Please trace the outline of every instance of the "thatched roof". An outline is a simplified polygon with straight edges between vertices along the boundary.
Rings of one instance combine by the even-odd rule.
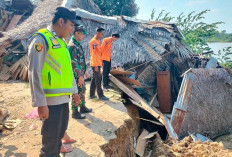
[[[101,26],[105,28],[105,38],[116,32],[121,34],[121,38],[115,43],[112,49],[112,62],[113,66],[121,66],[130,63],[138,63],[148,61],[154,61],[154,68],[152,72],[155,73],[156,70],[160,70],[168,68],[172,61],[174,61],[178,64],[187,59],[192,57],[193,54],[185,44],[181,41],[183,37],[176,25],[172,23],[168,23],[153,21],[140,20],[124,16],[116,16],[112,17],[95,14],[79,8],[71,8],[76,11],[78,16],[82,17],[81,23],[86,27],[88,34],[82,43],[86,52],[89,52],[89,41],[94,36],[96,27]],[[77,0],[44,0],[38,4],[33,13],[26,21],[14,29],[8,32],[4,32],[4,36],[0,40],[0,46],[6,45],[10,42],[17,40],[27,39],[31,34],[39,29],[47,26],[51,22],[52,16],[56,8],[61,5],[68,7],[72,7],[77,5],[88,6],[84,2]],[[93,9],[96,7],[90,3]],[[87,53],[87,61],[89,57],[89,53]]]
[[[181,137],[188,135],[188,131],[191,133],[195,133],[208,134],[211,138],[215,138],[216,136],[232,132],[232,119],[231,114],[232,110],[231,105],[232,100],[231,93],[231,89],[232,77],[230,73],[224,69],[220,68],[216,69],[207,69],[209,70],[201,69],[194,69],[186,75],[192,75],[193,86],[189,103],[187,107],[187,111],[185,117],[181,130]]]
[[[68,8],[78,8],[76,7],[86,10],[88,10],[90,13],[101,14],[101,10],[100,9],[93,1],[94,0],[83,0],[85,1],[81,0],[66,0],[62,3],[65,5],[62,5]]]

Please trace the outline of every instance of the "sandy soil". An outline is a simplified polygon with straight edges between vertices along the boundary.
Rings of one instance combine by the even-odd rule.
[[[68,133],[71,137],[78,141],[71,146],[75,148],[72,153],[66,154],[63,156],[72,157],[76,157],[89,156],[93,157],[98,156],[104,156],[104,154],[100,148],[101,145],[108,143],[109,140],[116,138],[115,132],[120,126],[124,125],[124,121],[130,119],[124,106],[120,101],[120,96],[116,91],[111,91],[104,94],[109,97],[110,97],[110,101],[103,102],[96,99],[92,100],[87,99],[87,106],[92,108],[93,112],[86,115],[88,117],[84,120],[77,120],[70,118],[69,124]],[[28,119],[24,118],[26,114],[30,113],[33,109],[31,105],[31,100],[29,84],[21,82],[14,82],[16,81],[7,83],[1,82],[0,85],[0,108],[4,108],[8,109],[11,113],[9,119],[20,119],[21,123],[12,131],[5,131],[0,134],[0,156],[13,157],[13,156],[20,157],[33,157],[38,156],[41,145],[41,137],[40,133],[41,123],[39,120],[35,121],[36,120]],[[37,129],[30,131],[29,126],[34,123],[39,127]],[[89,85],[87,85],[87,96],[89,89]]]

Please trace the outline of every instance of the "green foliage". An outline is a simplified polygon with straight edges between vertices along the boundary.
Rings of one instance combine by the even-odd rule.
[[[218,56],[222,66],[227,67],[231,69],[232,69],[232,57],[231,59],[232,53],[232,47],[226,47],[225,49],[224,47],[222,52],[220,51],[218,52]]]
[[[132,17],[138,14],[139,8],[135,2],[135,0],[93,0],[95,4],[97,4],[101,10],[103,14],[108,16],[119,15],[123,15]]]
[[[224,30],[220,32],[218,31],[216,31],[215,35],[207,40],[209,41],[207,42],[232,42],[232,33],[226,33],[226,31]]]
[[[162,21],[166,22],[175,21],[177,26],[179,27],[185,37],[184,42],[187,45],[196,53],[201,53],[207,51],[211,50],[210,49],[207,43],[208,39],[213,37],[216,33],[219,24],[221,24],[224,22],[217,22],[208,24],[203,22],[202,22],[205,17],[205,13],[206,14],[211,10],[205,10],[199,13],[193,12],[195,11],[188,13],[190,14],[186,15],[182,12],[178,17],[174,17],[170,15],[170,12],[167,13],[163,10],[158,14],[156,18],[155,17],[155,10],[153,10],[151,14],[151,20]]]

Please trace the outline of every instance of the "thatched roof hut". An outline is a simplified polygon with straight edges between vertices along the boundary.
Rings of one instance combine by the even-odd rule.
[[[139,20],[124,16],[117,16],[111,17],[94,14],[79,8],[71,8],[76,11],[77,15],[81,17],[80,23],[86,27],[88,34],[84,40],[83,45],[86,52],[89,52],[88,41],[94,36],[96,27],[101,26],[105,28],[105,37],[109,36],[113,33],[116,32],[121,34],[121,38],[113,45],[112,56],[113,66],[122,66],[128,63],[139,63],[149,61],[153,62],[154,72],[155,74],[155,70],[160,70],[169,68],[173,61],[177,65],[184,62],[186,59],[191,58],[193,54],[186,45],[184,45],[182,41],[182,36],[176,25],[172,23],[166,23],[155,21],[149,21]],[[31,16],[21,24],[11,31],[3,32],[2,36],[0,39],[0,44],[1,48],[6,47],[10,43],[17,40],[25,40],[34,32],[41,28],[45,27],[51,23],[52,15],[57,7],[61,5],[71,7],[82,4],[83,9],[86,5],[84,5],[78,1],[80,0],[74,1],[50,0],[45,0],[40,2],[33,12]],[[97,8],[93,5],[88,5],[91,11]],[[182,73],[187,67],[181,70]],[[89,57],[89,53],[87,53],[87,58]]]

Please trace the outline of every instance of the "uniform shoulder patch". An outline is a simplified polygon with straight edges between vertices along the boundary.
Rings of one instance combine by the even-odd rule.
[[[34,45],[35,51],[36,49],[36,52],[40,53],[43,49],[44,48],[43,44],[39,43],[35,43]]]

